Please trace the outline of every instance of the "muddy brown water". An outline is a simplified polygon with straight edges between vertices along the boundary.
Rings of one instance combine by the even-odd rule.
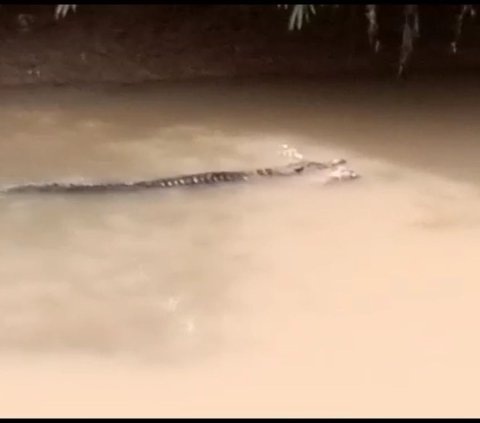
[[[332,81],[321,82],[263,81],[165,84],[133,87],[3,89],[0,99],[0,182],[2,186],[24,182],[126,180],[211,170],[232,170],[286,163],[279,150],[286,143],[314,161],[343,157],[363,178],[353,183],[324,188],[311,178],[209,189],[110,195],[21,195],[0,197],[0,416],[439,416],[480,414],[476,388],[480,373],[478,340],[480,287],[478,256],[480,242],[479,89],[469,81],[416,81],[400,87],[390,82]]]

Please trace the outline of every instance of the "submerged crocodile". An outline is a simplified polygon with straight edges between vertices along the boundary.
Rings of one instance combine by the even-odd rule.
[[[102,192],[135,191],[150,189],[163,189],[177,187],[182,187],[251,181],[258,178],[291,176],[309,173],[318,173],[320,177],[320,182],[325,183],[357,179],[360,175],[345,167],[346,161],[342,159],[326,162],[303,161],[282,166],[256,169],[251,171],[226,171],[210,172],[148,180],[137,181],[129,183],[125,182],[101,183],[56,183],[28,184],[13,186],[1,190],[2,193],[87,193]]]

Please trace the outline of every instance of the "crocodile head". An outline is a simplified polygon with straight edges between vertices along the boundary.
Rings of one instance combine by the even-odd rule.
[[[318,181],[318,179],[325,183],[336,181],[341,181],[357,179],[360,176],[355,172],[347,168],[345,159],[337,159],[329,162],[302,161],[275,168],[268,169],[268,171],[262,171],[261,175],[281,175],[285,176],[296,175],[310,175]]]
[[[340,165],[330,169],[326,174],[325,183],[353,180],[357,179],[361,176],[359,174],[343,165]]]
[[[294,168],[296,173],[310,173],[315,175],[315,179],[317,180],[317,174],[321,182],[326,183],[358,179],[360,175],[346,166],[346,160],[342,159],[338,159],[327,163],[319,162],[308,162],[298,163],[296,168]]]

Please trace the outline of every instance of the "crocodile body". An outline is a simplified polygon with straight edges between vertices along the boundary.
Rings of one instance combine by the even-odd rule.
[[[322,182],[327,183],[337,181],[357,179],[359,175],[345,167],[345,160],[335,160],[330,162],[324,162],[303,161],[283,166],[267,168],[261,168],[249,171],[228,171],[208,172],[132,182],[94,183],[90,184],[84,183],[56,183],[28,184],[13,186],[2,190],[3,193],[93,193],[131,191],[137,191],[151,189],[165,189],[220,184],[246,182],[261,178],[285,177],[310,173],[320,173]]]

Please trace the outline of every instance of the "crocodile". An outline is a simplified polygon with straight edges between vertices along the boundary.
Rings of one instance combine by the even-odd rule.
[[[359,175],[345,166],[347,160],[337,159],[329,162],[303,161],[275,167],[260,168],[248,171],[215,171],[155,179],[129,182],[83,183],[50,183],[26,184],[11,186],[0,190],[3,194],[16,193],[94,193],[128,191],[135,191],[151,189],[163,189],[209,185],[251,181],[260,178],[285,177],[310,173],[319,173],[321,183],[329,183],[337,181],[344,181],[357,179]]]

